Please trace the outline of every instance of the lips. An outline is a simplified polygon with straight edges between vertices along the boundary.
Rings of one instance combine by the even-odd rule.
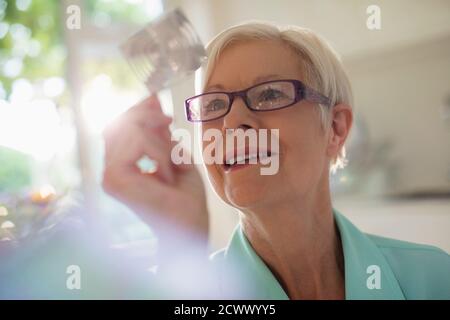
[[[223,167],[226,172],[239,168],[245,167],[251,164],[258,164],[262,158],[272,157],[272,151],[264,149],[241,148],[243,149],[231,150],[225,154],[223,163]]]

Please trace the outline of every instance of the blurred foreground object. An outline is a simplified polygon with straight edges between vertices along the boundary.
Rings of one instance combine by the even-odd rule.
[[[147,25],[141,30],[128,39],[125,43],[121,45],[121,50],[128,61],[132,69],[141,81],[143,81],[150,92],[154,93],[175,83],[192,73],[201,66],[202,61],[206,58],[206,53],[203,45],[199,37],[191,24],[180,9],[176,9],[167,12]]]
[[[15,224],[11,221],[3,224],[4,230],[10,232],[10,237],[4,237],[0,243],[0,299],[210,299],[219,298],[221,293],[218,289],[218,275],[208,260],[194,243],[184,243],[179,254],[166,251],[155,254],[150,241],[143,241],[112,245],[110,237],[104,225],[97,223],[85,223],[83,218],[90,214],[85,208],[72,206],[69,210],[65,209],[56,214],[49,209],[48,204],[38,204],[47,208],[46,213],[27,206],[28,214],[39,216],[15,231]],[[0,206],[0,219],[12,219],[18,212],[11,214],[5,206]],[[175,240],[181,235],[174,230],[172,235]]]

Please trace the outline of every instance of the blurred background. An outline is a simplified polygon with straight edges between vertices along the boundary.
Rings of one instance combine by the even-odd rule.
[[[125,39],[164,11],[176,7],[181,7],[196,29],[205,44],[217,33],[234,24],[251,19],[269,20],[282,24],[294,24],[312,29],[325,37],[341,55],[352,82],[355,98],[356,124],[348,144],[349,165],[332,176],[332,190],[335,207],[366,232],[412,241],[436,245],[450,253],[450,4],[448,0],[341,1],[313,0],[242,1],[234,0],[70,0],[53,1],[32,0],[0,0],[0,240],[17,242],[54,225],[72,205],[81,203],[86,207],[85,214],[106,221],[112,245],[144,246],[154,243],[152,231],[123,206],[103,193],[100,186],[103,156],[101,133],[106,124],[146,95],[146,89],[134,76],[117,48]],[[208,188],[208,198],[211,216],[211,251],[225,246],[237,221],[236,211],[226,205]],[[159,93],[165,112],[173,116],[176,125],[193,131],[193,126],[184,120],[183,100],[194,93],[194,76]],[[369,30],[366,25],[368,6],[376,4],[381,8],[381,30]],[[71,5],[79,6],[81,14],[81,28],[71,30],[66,27],[67,9]]]

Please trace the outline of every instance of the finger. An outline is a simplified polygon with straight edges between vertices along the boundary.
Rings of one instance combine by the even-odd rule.
[[[162,209],[164,204],[164,200],[169,192],[168,187],[158,179],[137,173],[133,174],[124,174],[119,170],[114,167],[110,167],[105,169],[102,186],[107,193],[115,197],[129,206],[138,213],[151,210],[155,213]]]
[[[156,174],[162,178],[168,183],[170,184],[174,183],[175,179],[173,169],[173,164],[171,160],[171,153],[170,144],[164,141],[153,135],[151,136],[146,136],[146,140],[144,143],[144,153],[153,160],[156,161]]]
[[[146,132],[148,134],[154,134],[158,135],[169,144],[170,136],[170,132],[169,125],[172,119],[160,113],[154,113],[150,112],[138,118],[139,113],[135,114],[136,119],[134,119],[128,115],[123,115],[108,125],[103,132],[103,136],[105,143],[106,152],[117,145],[116,141],[121,139],[128,134],[127,131],[133,125],[142,127]],[[147,115],[149,117],[146,122],[143,117]],[[153,130],[146,130],[151,129]]]
[[[149,116],[153,113],[153,115],[158,115],[165,116],[159,103],[158,99],[154,96],[150,96],[133,106],[123,113],[116,119],[113,121],[115,124],[119,124],[123,122],[129,122],[126,120],[130,120],[132,122],[138,122],[147,120],[154,117]]]
[[[194,168],[194,161],[190,151],[189,150],[186,146],[175,140],[173,142],[171,139],[170,144],[170,151],[172,155],[172,150],[176,149],[176,153],[181,152],[185,155],[186,159],[189,159],[189,162],[185,163],[186,162],[177,163],[176,165],[172,160],[173,168],[174,170],[183,171],[190,170]],[[180,145],[182,149],[182,151],[179,151]]]
[[[173,183],[174,179],[170,157],[170,144],[163,141],[156,134],[145,134],[145,131],[134,125],[130,125],[126,127],[126,133],[117,139],[113,148],[107,151],[106,154],[105,164],[108,166],[114,165],[120,167],[119,170],[125,171],[124,174],[137,171],[136,163],[145,155],[156,161],[158,166],[155,175],[161,178],[168,183]]]
[[[159,102],[155,96],[151,96],[130,109],[109,124],[103,132],[103,135],[107,148],[110,142],[114,141],[119,137],[124,134],[124,126],[131,124],[136,124],[142,126],[142,128],[154,128],[156,134],[158,134],[164,139],[170,139],[170,131],[169,126],[172,121],[172,118],[167,116],[163,113]]]
[[[125,114],[126,119],[127,117],[131,121],[136,122],[142,124],[146,124],[154,126],[158,126],[160,123],[163,124],[169,122],[169,124],[172,120],[171,118],[165,115],[159,102],[156,96],[152,96],[147,98],[128,110]]]

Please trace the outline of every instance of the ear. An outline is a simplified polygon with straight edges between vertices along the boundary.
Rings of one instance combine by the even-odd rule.
[[[332,108],[331,113],[331,127],[329,133],[329,139],[327,149],[327,155],[332,159],[336,159],[346,140],[352,126],[353,120],[353,112],[351,107],[345,104],[337,104]]]

